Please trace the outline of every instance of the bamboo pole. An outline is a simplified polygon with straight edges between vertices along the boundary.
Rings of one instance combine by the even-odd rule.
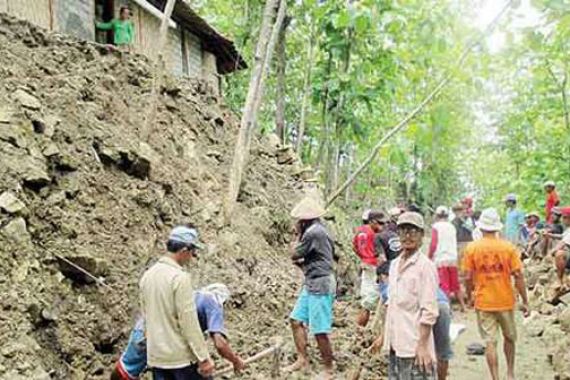
[[[349,178],[327,199],[327,207],[331,205],[355,180],[365,168],[367,168],[377,155],[380,150],[388,140],[403,129],[435,98],[450,81],[453,76],[451,69],[431,92],[425,97],[423,101],[410,112],[385,135],[380,140],[373,148],[371,153]],[[454,65],[455,68],[460,68],[475,46],[479,45],[488,34],[497,26],[498,22],[501,18],[516,0],[510,0],[489,24],[481,35],[473,40],[463,51],[459,58]]]

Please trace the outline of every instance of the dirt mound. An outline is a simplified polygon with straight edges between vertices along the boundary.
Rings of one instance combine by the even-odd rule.
[[[234,295],[228,310],[228,325],[233,344],[244,355],[256,353],[273,335],[282,335],[290,342],[286,320],[299,286],[300,273],[288,263],[286,252],[289,224],[288,210],[299,196],[302,185],[294,177],[300,171],[271,144],[256,141],[231,228],[223,226],[220,211],[238,123],[237,118],[200,83],[166,77],[159,91],[156,121],[149,130],[142,130],[149,105],[153,77],[150,63],[142,56],[119,57],[100,46],[49,33],[0,13],[0,240],[2,259],[0,263],[0,338],[0,379],[106,378],[110,367],[124,345],[136,312],[138,279],[146,267],[159,256],[169,227],[182,222],[192,222],[200,229],[209,249],[194,270],[201,286],[212,281],[229,283]],[[342,351],[340,345],[350,343],[350,329],[339,329],[335,334],[337,351]],[[350,364],[351,352],[338,357],[341,372]],[[247,378],[262,378],[263,364],[249,370]],[[341,306],[337,324],[346,326],[347,304]],[[94,280],[75,268],[70,262],[84,267],[100,279]],[[289,344],[285,351],[289,357],[292,349]]]
[[[549,256],[538,260],[529,260],[525,263],[527,283],[529,289],[529,299],[532,312],[530,317],[525,322],[525,327],[530,336],[541,337],[549,349],[548,360],[553,366],[557,379],[570,380],[570,353],[568,349],[570,342],[570,293],[561,290],[558,284],[553,258]]]

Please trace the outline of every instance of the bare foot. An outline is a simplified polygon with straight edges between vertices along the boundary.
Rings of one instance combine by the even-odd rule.
[[[282,372],[286,373],[290,373],[298,371],[309,372],[309,369],[310,370],[308,361],[300,359],[297,359],[294,363],[282,369]]]

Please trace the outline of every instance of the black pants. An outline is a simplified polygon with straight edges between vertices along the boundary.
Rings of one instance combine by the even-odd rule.
[[[153,380],[211,380],[211,377],[205,377],[201,376],[198,372],[198,367],[197,363],[189,366],[181,368],[173,369],[165,369],[153,368],[152,371],[153,376]]]

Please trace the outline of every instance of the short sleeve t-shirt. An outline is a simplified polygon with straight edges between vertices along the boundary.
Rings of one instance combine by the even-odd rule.
[[[200,327],[202,331],[212,334],[215,333],[220,333],[225,335],[224,320],[224,310],[222,305],[216,300],[214,295],[206,292],[195,292],[195,300]]]
[[[463,264],[464,271],[472,273],[475,285],[475,309],[485,311],[504,311],[513,310],[515,303],[515,295],[512,283],[511,276],[513,272],[522,269],[522,263],[514,245],[502,239],[489,237],[485,237],[482,239],[472,243],[466,248]]]

